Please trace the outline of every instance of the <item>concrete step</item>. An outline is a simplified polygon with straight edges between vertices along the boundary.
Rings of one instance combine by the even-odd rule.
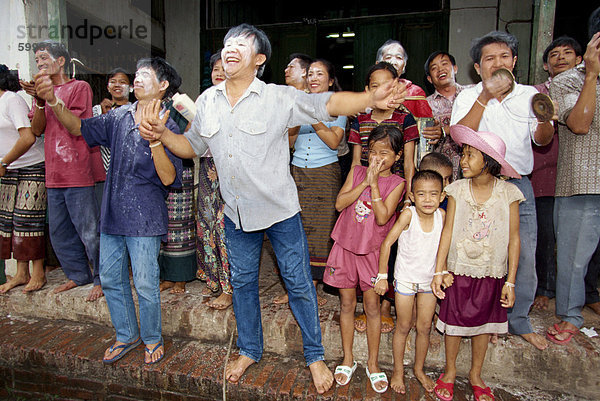
[[[390,390],[380,395],[372,390],[362,366],[356,371],[350,384],[342,387],[334,385],[326,394],[318,395],[300,355],[288,356],[266,353],[260,363],[251,366],[238,384],[223,383],[223,368],[227,359],[237,357],[235,351],[230,353],[229,344],[216,344],[165,336],[165,359],[154,365],[144,365],[143,346],[139,346],[113,365],[105,365],[100,361],[104,351],[113,341],[113,329],[101,325],[53,319],[13,317],[0,317],[0,400],[89,400],[122,401],[145,400],[184,401],[233,400],[247,401],[262,400],[296,401],[305,400],[352,401],[367,400],[436,400],[434,396],[426,392],[414,377],[408,371],[405,378],[407,390],[403,396]],[[530,388],[526,389],[505,385],[492,387],[498,401],[581,401],[585,398]],[[465,378],[458,378],[455,386],[454,401],[472,400],[472,392]],[[336,362],[329,361],[328,366],[333,369]],[[438,372],[432,372],[431,377],[437,377]]]
[[[567,346],[552,345],[545,351],[539,351],[517,336],[501,336],[498,343],[489,347],[483,373],[484,380],[493,387],[507,383],[522,388],[537,388],[582,397],[597,398],[600,381],[597,373],[600,369],[600,337],[589,338],[579,332]],[[111,329],[109,313],[104,299],[93,303],[83,301],[92,286],[76,288],[60,294],[53,294],[52,290],[66,279],[60,268],[49,273],[47,286],[37,293],[24,294],[17,288],[0,298],[0,316],[16,316],[51,319],[98,325]],[[167,336],[185,341],[226,345],[235,327],[235,319],[232,308],[222,311],[213,310],[206,305],[208,299],[200,296],[204,285],[198,280],[187,285],[185,294],[177,295],[162,292],[163,333]],[[275,258],[269,244],[266,240],[261,262],[260,291],[262,316],[266,352],[285,358],[302,358],[302,345],[300,331],[288,306],[272,304],[272,298],[284,291],[276,270]],[[342,350],[339,329],[339,301],[335,295],[323,293],[328,303],[320,309],[321,324],[327,361],[333,366],[342,359]],[[430,347],[425,366],[430,370],[442,371],[445,360],[443,338],[438,332],[432,330]],[[546,328],[557,321],[551,311],[555,307],[552,303],[548,311],[533,311],[531,315],[535,330],[543,334]],[[380,362],[384,369],[392,369],[392,345],[393,333],[381,335]],[[470,341],[466,338],[462,343],[458,361],[459,376],[467,377],[470,365]],[[363,365],[367,359],[367,343],[365,334],[355,334],[354,357]],[[600,317],[585,309],[586,326],[600,328]],[[405,358],[405,365],[412,365],[414,354],[414,334],[413,330]],[[112,338],[108,336],[106,340],[107,345]],[[96,358],[101,358],[101,351]]]

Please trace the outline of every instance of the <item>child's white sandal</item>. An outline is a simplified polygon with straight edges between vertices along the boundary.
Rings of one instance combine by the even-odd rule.
[[[353,361],[353,366],[351,367],[343,365],[338,365],[335,369],[334,375],[335,380],[338,385],[343,386],[347,385],[350,381],[357,367],[358,366],[356,361]],[[339,374],[343,374],[346,375],[346,380],[342,382],[338,380],[335,376],[335,375]]]
[[[370,381],[372,389],[376,392],[379,393],[383,393],[388,390],[389,383],[386,375],[384,372],[374,373],[370,374],[368,367],[366,367],[366,373]],[[376,383],[382,382],[382,381],[386,383],[385,387],[381,389],[377,389],[375,386]]]

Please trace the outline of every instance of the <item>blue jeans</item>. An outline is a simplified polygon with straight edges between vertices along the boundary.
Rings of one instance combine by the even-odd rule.
[[[584,279],[591,259],[600,241],[600,195],[577,195],[568,197],[556,197],[554,212],[556,226],[557,248],[557,276],[556,299],[556,315],[562,320],[571,323],[577,327],[581,327],[584,321],[581,312],[585,302],[585,288]]]
[[[134,341],[140,336],[145,344],[153,344],[161,341],[161,309],[159,285],[159,272],[158,257],[160,246],[161,236],[143,237],[132,237],[106,234],[102,233],[100,241],[100,278],[113,324],[115,328],[117,341],[128,343]],[[132,294],[129,275],[129,259],[130,257],[134,283],[138,297],[140,321],[139,327],[137,322],[135,306]]]
[[[225,216],[225,238],[231,269],[231,282],[233,289],[233,303],[238,333],[237,343],[241,354],[257,362],[262,358],[263,348],[263,337],[259,296],[259,264],[265,232],[273,247],[279,268],[289,296],[289,304],[301,330],[305,360],[307,365],[324,359],[324,351],[321,340],[321,332],[316,292],[312,282],[307,242],[299,213],[292,217],[273,225],[265,230],[245,232],[241,229],[236,229],[234,223]]]
[[[523,194],[526,200],[519,205],[520,227],[520,254],[515,286],[515,303],[513,307],[508,310],[509,333],[520,335],[532,333],[533,331],[528,315],[536,294],[537,282],[535,259],[537,240],[537,228],[535,199],[532,186],[530,181],[526,176],[519,179],[512,179],[508,181],[517,186]]]
[[[93,281],[95,286],[100,284],[99,271],[99,233],[98,229],[99,219],[99,208],[95,194],[94,186],[86,187],[56,188],[47,188],[49,229],[52,246],[64,272],[68,279],[74,281],[78,286],[87,284]],[[92,266],[93,276],[90,270],[90,262]]]
[[[536,262],[536,270],[538,282],[536,296],[544,296],[551,298],[555,298],[556,280],[556,257],[555,253],[556,247],[556,242],[553,213],[554,205],[554,196],[536,197],[537,233]]]

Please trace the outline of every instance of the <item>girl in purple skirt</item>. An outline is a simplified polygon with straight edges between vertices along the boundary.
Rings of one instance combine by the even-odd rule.
[[[461,167],[465,178],[448,185],[445,189],[448,196],[447,217],[441,237],[432,287],[434,294],[442,300],[437,327],[445,336],[446,365],[445,372],[436,382],[435,393],[440,400],[449,401],[453,399],[453,388],[456,375],[456,360],[462,336],[471,337],[472,357],[469,378],[476,401],[491,401],[495,399],[490,388],[486,386],[481,378],[481,371],[491,333],[508,333],[507,309],[513,306],[515,298],[514,288],[520,249],[519,222],[519,203],[525,200],[523,195],[515,185],[499,178],[501,175],[520,179],[520,175],[505,161],[505,143],[497,135],[487,132],[476,132],[462,125],[455,125],[450,128],[452,139],[462,147]]]

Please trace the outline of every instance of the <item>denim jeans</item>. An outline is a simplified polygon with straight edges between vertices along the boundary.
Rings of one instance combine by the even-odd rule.
[[[557,262],[556,314],[561,320],[569,322],[577,327],[581,327],[584,321],[581,312],[585,302],[585,288],[584,279],[591,259],[600,241],[600,195],[576,195],[568,197],[556,197],[554,210],[556,226],[557,248]]]
[[[515,286],[515,303],[513,307],[508,310],[509,333],[520,335],[532,333],[533,329],[530,322],[528,314],[534,300],[537,287],[537,280],[535,262],[535,257],[537,241],[537,229],[535,199],[531,183],[528,177],[523,177],[520,179],[512,179],[508,181],[517,186],[523,194],[526,200],[519,205],[520,227],[520,254]]]
[[[140,336],[145,344],[153,344],[161,341],[161,309],[159,285],[159,271],[158,258],[161,236],[145,237],[132,237],[106,234],[102,233],[100,240],[100,278],[113,324],[115,328],[117,341],[128,343],[134,341]],[[130,257],[134,283],[138,297],[140,322],[139,327],[129,277],[129,259]]]
[[[554,197],[549,196],[535,198],[537,221],[537,236],[536,259],[536,270],[538,282],[536,296],[546,296],[549,298],[555,298],[556,280],[556,253],[555,255],[556,242],[553,213],[554,205]]]
[[[273,225],[265,230],[246,232],[235,228],[235,224],[225,216],[225,238],[231,269],[231,282],[233,289],[233,303],[238,333],[237,344],[240,350],[240,354],[248,357],[257,362],[261,359],[263,351],[263,337],[259,296],[259,264],[265,232],[273,247],[279,268],[289,296],[289,304],[301,330],[305,360],[307,365],[324,359],[324,351],[321,340],[321,332],[316,293],[312,282],[307,242],[299,213],[292,217]]]
[[[86,187],[58,188],[47,188],[49,229],[52,246],[67,278],[74,281],[78,286],[87,284],[93,281],[96,286],[100,284],[98,269],[99,263],[99,208],[95,194],[94,186]],[[93,276],[90,270],[90,261],[92,266]]]

